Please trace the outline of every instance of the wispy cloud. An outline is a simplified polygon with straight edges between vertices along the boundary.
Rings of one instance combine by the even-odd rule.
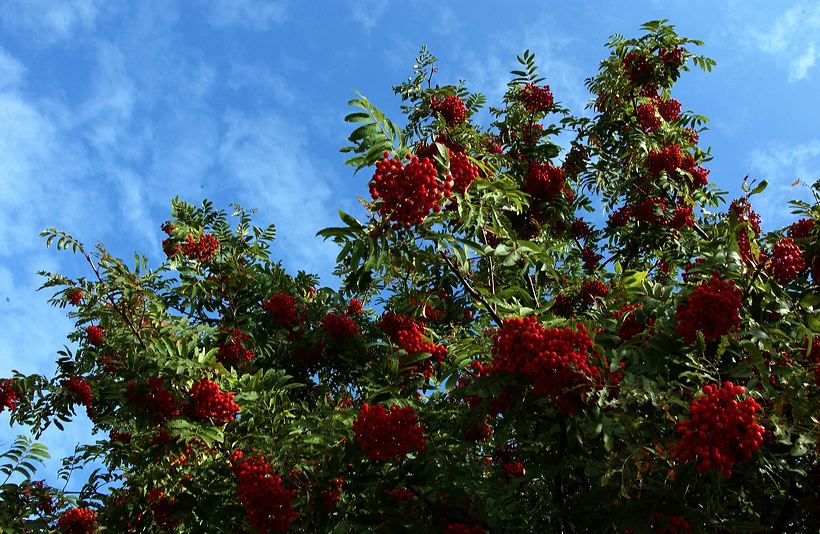
[[[789,200],[810,200],[810,194],[806,186],[820,179],[820,140],[815,139],[805,143],[796,145],[774,144],[756,150],[750,153],[749,162],[757,177],[769,180],[769,187],[757,199],[755,204],[768,228],[782,227],[796,218],[785,209]]]
[[[94,27],[100,9],[103,4],[103,0],[65,0],[61,1],[39,0],[6,0],[0,10],[0,23],[12,31],[24,33],[30,41],[42,45],[49,45],[64,41],[72,37],[79,31],[88,31]]]
[[[389,4],[389,0],[352,0],[349,2],[350,12],[353,20],[362,26],[367,31],[374,29],[381,20],[385,13]]]
[[[210,15],[209,22],[217,27],[232,26],[239,26],[257,30],[264,30],[284,22],[287,18],[287,10],[284,2],[280,0],[217,0],[210,3]]]
[[[787,70],[790,81],[802,80],[808,77],[818,57],[818,47],[820,47],[820,3],[812,3],[795,5],[778,16],[770,27],[753,33],[754,41],[759,49],[775,57]]]

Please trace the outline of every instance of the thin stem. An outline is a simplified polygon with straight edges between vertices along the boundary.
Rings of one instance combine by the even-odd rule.
[[[481,294],[477,292],[448,256],[442,251],[439,254],[447,265],[460,281],[468,293],[476,300],[484,306],[494,321],[499,326],[503,326],[503,321],[497,313]]]

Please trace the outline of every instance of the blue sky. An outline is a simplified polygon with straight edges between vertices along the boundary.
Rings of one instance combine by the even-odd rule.
[[[713,146],[712,180],[736,195],[743,175],[770,180],[769,190],[754,203],[769,230],[793,221],[784,201],[807,193],[789,185],[799,178],[810,183],[820,177],[820,63],[820,3],[783,1],[509,2],[361,1],[213,0],[209,1],[0,0],[0,325],[0,378],[14,368],[27,372],[53,372],[55,356],[73,324],[47,304],[48,294],[38,293],[38,269],[85,275],[80,258],[46,249],[36,234],[47,226],[56,225],[89,244],[104,242],[111,253],[129,258],[135,250],[162,259],[160,223],[167,218],[173,195],[196,203],[207,197],[223,208],[231,202],[258,209],[257,224],[276,223],[280,237],[275,252],[289,268],[317,272],[328,286],[336,250],[313,235],[318,229],[336,223],[336,209],[361,214],[356,196],[367,196],[368,171],[354,176],[337,149],[345,144],[347,103],[357,89],[397,119],[399,102],[390,88],[407,77],[419,45],[426,44],[440,59],[439,84],[463,80],[497,103],[519,52],[532,49],[558,101],[579,113],[588,99],[582,81],[595,73],[609,34],[636,35],[642,21],[668,17],[681,34],[706,41],[703,52],[718,61],[713,74],[687,73],[673,94],[685,107],[713,119],[700,143]],[[66,437],[46,436],[55,456],[66,454],[88,433],[86,422],[69,425]],[[7,428],[7,414],[0,415],[0,428]],[[0,432],[0,449],[9,434]]]

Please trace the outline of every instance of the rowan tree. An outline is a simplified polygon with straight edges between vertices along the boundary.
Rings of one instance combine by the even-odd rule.
[[[36,480],[35,460],[44,458],[44,448],[23,436],[2,456],[3,483],[0,524],[15,530],[146,532],[577,532],[814,531],[820,524],[820,436],[819,184],[813,185],[814,203],[791,202],[797,221],[789,227],[764,233],[752,203],[766,183],[743,183],[743,196],[726,204],[726,193],[709,179],[710,152],[698,143],[707,120],[675,100],[674,83],[692,67],[710,70],[714,62],[695,53],[701,42],[678,36],[666,21],[652,21],[636,39],[613,36],[597,74],[586,81],[593,98],[587,110],[571,114],[538,73],[533,54],[524,51],[501,103],[489,108],[490,125],[476,123],[486,98],[462,85],[434,85],[435,57],[422,48],[409,79],[397,86],[405,122],[395,123],[361,95],[351,101],[350,164],[371,177],[364,221],[342,212],[340,225],[319,235],[339,245],[338,288],[319,287],[315,275],[288,272],[269,255],[275,228],[254,226],[249,212],[234,204],[230,213],[174,199],[171,219],[163,224],[165,261],[156,268],[140,255],[133,266],[53,228],[42,233],[48,244],[73,251],[89,265],[87,278],[43,272],[54,299],[77,323],[53,377],[18,374],[0,381],[0,407],[10,410],[12,423],[38,436],[52,424],[61,428],[81,409],[88,413],[97,441],[81,446],[65,465],[100,464],[78,494],[67,494]],[[566,152],[555,141],[561,133],[573,138]]]

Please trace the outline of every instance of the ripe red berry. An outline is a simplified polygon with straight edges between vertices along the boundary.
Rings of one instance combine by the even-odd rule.
[[[292,506],[292,501],[295,495],[294,491],[283,487],[281,477],[273,471],[272,467],[262,456],[245,458],[241,451],[235,451],[232,456],[234,474],[238,480],[237,491],[238,500],[245,510],[245,515],[252,528],[258,532],[266,534],[273,532],[287,532],[297,515]]]
[[[291,294],[272,294],[268,299],[264,300],[261,305],[262,309],[272,317],[273,321],[278,327],[285,328],[290,327],[301,321],[296,306],[296,299]]]
[[[801,272],[805,270],[806,264],[803,257],[801,248],[790,238],[785,238],[780,240],[773,245],[769,260],[766,265],[767,271],[778,280],[779,284],[785,284],[797,278]]]
[[[417,423],[417,418],[412,407],[405,407],[391,406],[389,413],[381,404],[371,405],[365,403],[353,423],[353,430],[364,454],[373,460],[382,461],[399,460],[415,449],[423,453],[425,441],[423,434],[424,426]]]
[[[580,291],[580,296],[581,300],[585,305],[590,306],[597,300],[604,297],[608,294],[609,290],[608,286],[604,283],[598,280],[585,280],[582,284]]]
[[[816,225],[815,219],[808,218],[804,218],[792,224],[789,228],[789,236],[794,239],[801,239],[810,237]]]
[[[17,404],[19,400],[17,392],[14,386],[14,379],[8,378],[10,379],[0,379],[0,414],[7,407],[11,413],[16,409]]]
[[[657,113],[654,105],[650,103],[638,105],[636,111],[639,124],[644,131],[649,132],[653,132],[657,130],[661,127],[661,120]]]
[[[749,201],[745,198],[735,199],[730,205],[729,210],[730,213],[734,214],[739,223],[746,223],[749,227],[756,235],[761,233],[761,220],[759,215],[753,210]]]
[[[741,293],[740,289],[735,287],[734,280],[728,283],[720,279],[719,273],[715,272],[710,281],[701,284],[694,289],[686,300],[679,305],[675,317],[677,324],[675,330],[689,343],[696,341],[696,331],[701,331],[706,341],[716,341],[740,324],[739,311],[741,307],[740,297]]]
[[[751,459],[752,455],[758,450],[763,441],[764,428],[755,421],[755,415],[760,409],[760,405],[753,399],[749,397],[739,401],[735,398],[745,393],[744,388],[726,381],[720,388],[715,385],[708,385],[703,388],[703,396],[693,400],[690,405],[690,419],[677,421],[677,432],[681,437],[672,456],[682,462],[697,461],[697,472],[704,472],[712,469],[720,471],[725,477],[731,476],[734,464]]]
[[[551,200],[557,197],[564,189],[564,178],[562,169],[547,163],[532,162],[525,177],[525,187],[528,193],[536,200]]]
[[[329,337],[337,341],[342,341],[356,336],[359,332],[359,325],[353,319],[346,315],[339,314],[334,312],[327,313],[322,321],[322,326]]]
[[[549,86],[537,86],[533,83],[529,83],[520,89],[519,97],[526,110],[534,112],[549,112],[552,108],[554,104],[554,98]]]
[[[70,375],[68,379],[62,381],[61,386],[67,391],[71,393],[74,400],[88,408],[90,406],[92,398],[92,392],[90,386],[84,378],[74,375]]]
[[[57,524],[57,529],[64,534],[93,534],[97,529],[95,521],[95,512],[89,508],[72,508],[63,513],[59,518]]]
[[[104,330],[100,327],[96,325],[89,325],[86,329],[86,333],[88,341],[91,345],[98,346],[102,344],[104,340]]]
[[[193,384],[190,390],[190,400],[191,404],[190,411],[192,417],[202,421],[209,420],[216,424],[224,424],[234,420],[236,413],[240,412],[240,407],[235,403],[233,393],[221,391],[218,384],[208,379],[203,379]]]
[[[676,169],[682,166],[683,161],[683,157],[680,150],[680,146],[676,144],[670,144],[659,150],[650,150],[648,162],[649,168],[649,173],[651,177],[656,178],[660,176],[661,172],[665,172],[670,177],[674,177]]]
[[[186,242],[183,246],[183,254],[187,257],[203,263],[211,261],[218,251],[220,246],[218,237],[204,232],[197,241],[193,236],[189,235]]]
[[[73,305],[78,305],[82,302],[84,295],[82,289],[78,288],[71,288],[66,292],[66,296],[69,302]]]
[[[674,99],[667,99],[669,100],[664,100],[658,103],[658,110],[662,118],[667,122],[673,122],[679,118],[681,109],[680,102]]]
[[[442,115],[447,123],[451,125],[457,125],[466,121],[466,107],[463,101],[458,96],[448,96],[443,99],[436,97],[432,97],[430,104],[433,111]]]
[[[219,346],[217,357],[225,366],[237,366],[253,359],[255,355],[251,350],[246,348],[245,344],[250,341],[250,336],[235,327],[234,329],[230,330],[228,338],[223,344]]]
[[[397,159],[389,159],[389,153],[385,152],[383,159],[376,163],[376,171],[369,185],[370,192],[374,200],[380,200],[379,212],[382,217],[393,221],[395,227],[403,226],[408,228],[421,223],[431,211],[440,212],[442,199],[450,195],[450,181],[441,181],[437,179],[437,171],[431,159],[425,158],[419,159],[412,155],[409,163],[405,166]]]
[[[479,168],[471,162],[464,152],[450,151],[450,174],[453,180],[452,191],[462,195],[465,194],[469,186],[479,176]]]

